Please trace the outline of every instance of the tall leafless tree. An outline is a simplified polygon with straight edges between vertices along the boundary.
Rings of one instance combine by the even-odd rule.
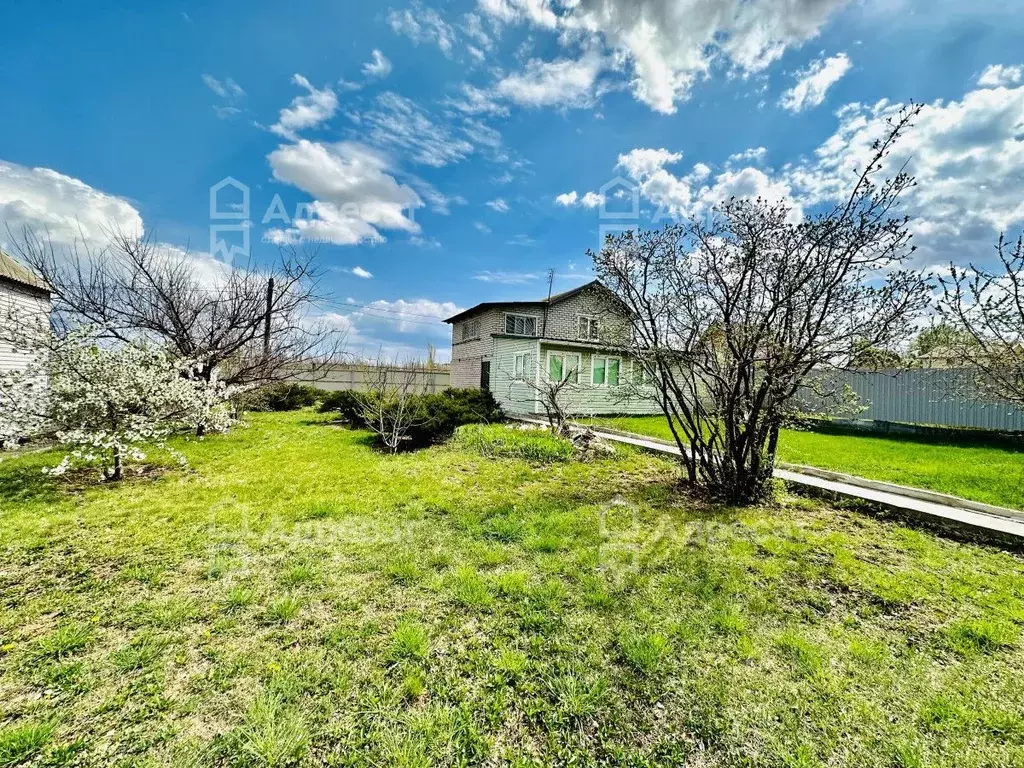
[[[209,381],[214,375],[232,385],[258,385],[281,380],[300,370],[308,379],[339,355],[343,339],[325,323],[316,320],[316,305],[321,299],[315,249],[281,248],[276,264],[262,268],[253,263],[221,267],[216,275],[198,275],[192,258],[157,244],[151,232],[143,236],[112,229],[104,245],[97,247],[79,241],[71,245],[57,245],[45,234],[26,229],[13,238],[15,253],[52,286],[56,322],[67,326],[88,325],[106,328],[111,336],[123,341],[137,340],[140,336],[168,343],[183,357],[196,362],[196,375]]]
[[[608,237],[600,253],[591,253],[599,277],[629,309],[630,325],[616,343],[632,357],[649,395],[655,398],[666,416],[691,482],[702,482],[715,496],[729,503],[753,503],[769,497],[780,428],[795,410],[808,381],[828,369],[845,369],[866,346],[886,350],[908,337],[911,324],[929,303],[929,286],[921,274],[902,266],[912,249],[906,218],[893,215],[898,197],[915,182],[903,171],[879,181],[884,160],[921,108],[913,105],[889,121],[885,137],[874,145],[872,158],[859,175],[848,198],[831,209],[793,221],[793,212],[783,204],[730,199],[701,220],[684,221],[657,231],[630,231]]]
[[[939,277],[943,293],[938,306],[941,317],[954,330],[945,353],[958,364],[975,372],[974,383],[979,391],[1024,408],[1024,237],[1010,243],[1001,235],[995,249],[999,264],[993,270],[971,264],[966,267],[950,266],[950,275]]]

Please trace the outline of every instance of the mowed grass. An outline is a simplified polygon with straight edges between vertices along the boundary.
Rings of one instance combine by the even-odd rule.
[[[772,507],[741,511],[703,506],[683,494],[673,464],[630,450],[589,462],[488,458],[469,448],[444,446],[394,458],[373,452],[365,434],[332,427],[310,413],[252,416],[250,427],[183,446],[192,467],[98,487],[45,478],[37,470],[54,457],[33,455],[0,462],[0,766],[467,766],[471,765],[772,766],[1004,766],[1024,764],[1024,651],[1024,561],[998,549],[959,543],[867,515],[791,497]]]
[[[1024,447],[959,443],[918,436],[885,437],[865,434],[835,433],[786,429],[780,434],[779,457],[784,462],[811,466],[945,493],[982,502],[1024,511]],[[663,416],[594,418],[592,423],[668,440],[673,437]]]

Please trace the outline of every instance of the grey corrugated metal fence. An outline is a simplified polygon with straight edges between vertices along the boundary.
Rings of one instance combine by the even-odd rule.
[[[1024,411],[1004,402],[998,402],[979,393],[973,382],[971,371],[962,369],[917,369],[900,372],[847,372],[828,375],[828,381],[840,384],[848,384],[868,408],[854,417],[858,419],[1009,431],[1024,431]]]

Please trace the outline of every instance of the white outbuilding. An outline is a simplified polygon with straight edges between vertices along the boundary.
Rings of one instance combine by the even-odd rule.
[[[0,323],[5,331],[13,331],[16,327],[28,328],[37,327],[47,322],[51,308],[51,292],[49,286],[27,268],[0,250]],[[0,373],[22,369],[30,361],[30,353],[12,346],[6,339],[12,334],[0,332]]]

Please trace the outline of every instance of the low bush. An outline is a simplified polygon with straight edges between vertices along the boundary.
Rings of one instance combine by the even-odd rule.
[[[574,456],[574,449],[570,441],[543,430],[524,430],[504,425],[471,424],[459,427],[455,433],[455,444],[462,448],[476,452],[488,457],[516,458],[532,462],[546,463],[572,460]]]
[[[340,421],[357,426],[363,426],[363,394],[352,390],[342,390],[326,393],[321,402],[319,409],[321,413],[335,413]]]
[[[266,412],[275,412],[292,411],[311,406],[315,404],[323,398],[324,394],[322,390],[310,385],[294,383],[280,383],[262,387],[247,394],[243,400],[243,410]]]
[[[404,419],[408,425],[404,440],[406,448],[419,448],[448,439],[462,425],[501,422],[505,416],[491,393],[487,390],[450,388],[437,393],[414,395],[404,401],[397,397],[388,398],[375,391],[366,392],[342,391],[328,393],[321,402],[320,412],[337,414],[340,421],[362,428],[374,428],[365,418],[368,411],[379,414],[383,423]],[[395,411],[393,419],[389,417],[389,408]]]
[[[419,396],[417,405],[420,422],[414,425],[408,434],[415,448],[449,439],[459,427],[470,424],[484,424],[500,422],[504,419],[503,412],[490,391],[479,389],[458,389],[450,388],[438,393]]]

